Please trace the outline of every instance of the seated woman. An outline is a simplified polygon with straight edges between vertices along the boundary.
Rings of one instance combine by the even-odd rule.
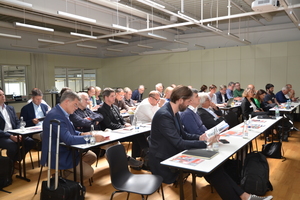
[[[244,90],[243,95],[244,98],[241,105],[242,115],[244,120],[248,120],[250,114],[252,118],[258,115],[265,115],[268,113],[261,110],[263,109],[258,108],[254,101],[254,96],[255,90],[252,88],[248,88]]]
[[[260,90],[259,89],[255,95],[254,100],[255,105],[256,105],[258,110],[267,112],[270,108],[266,107],[264,101],[264,99],[266,95],[267,94],[265,90],[261,89]]]

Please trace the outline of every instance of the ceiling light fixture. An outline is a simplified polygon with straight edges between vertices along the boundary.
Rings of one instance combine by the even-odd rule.
[[[249,45],[251,44],[251,42],[245,39],[242,39],[243,42]]]
[[[157,3],[150,0],[137,0],[137,1],[150,6],[152,7],[156,7],[157,6],[163,8],[164,8],[166,7],[162,5]]]
[[[88,22],[95,23],[96,23],[96,20],[94,19],[81,16],[69,13],[68,13],[61,11],[57,11],[57,14],[60,15],[73,19],[75,19]]]
[[[188,20],[188,21],[199,22],[197,20],[184,14],[179,11],[178,10],[178,15],[179,15],[184,18]]]
[[[162,36],[151,33],[148,33],[148,35],[153,37],[166,40],[167,38]]]
[[[21,36],[8,34],[0,33],[0,37],[5,37],[17,39],[21,39]]]
[[[113,39],[109,39],[110,43],[111,42],[117,43],[124,44],[128,45],[130,43],[123,41]]]
[[[204,48],[205,50],[205,46],[199,45],[200,44],[195,44],[193,45],[197,47]]]
[[[5,3],[15,6],[25,8],[32,8],[32,4],[28,3],[15,0],[0,0],[1,4],[2,2]]]
[[[50,43],[57,44],[66,44],[64,42],[52,40],[40,39],[37,40],[40,42]]]
[[[86,48],[97,49],[97,46],[93,46],[80,44],[77,44],[78,47],[82,47]]]
[[[240,38],[236,35],[231,33],[228,33],[228,36],[234,37],[238,39]]]
[[[222,30],[218,28],[211,25],[212,24],[207,24],[207,28],[213,31],[220,32],[224,32]]]
[[[137,32],[137,30],[132,28],[127,27],[115,24],[112,24],[113,27],[116,28],[127,31],[133,32]]]
[[[39,26],[32,25],[16,22],[15,21],[15,25],[19,27],[29,28],[34,29],[41,30],[45,31],[54,32],[54,29],[50,28],[47,28]]]
[[[120,49],[116,49],[108,48],[105,50],[110,51],[118,52],[122,52],[124,51]]]
[[[154,47],[145,45],[139,44],[136,46],[143,48],[154,49],[152,48]]]
[[[174,38],[174,42],[187,45],[190,43],[183,41],[182,41],[175,39]]]
[[[95,36],[83,34],[72,32],[70,32],[70,34],[76,36],[89,38],[96,39],[98,38]]]

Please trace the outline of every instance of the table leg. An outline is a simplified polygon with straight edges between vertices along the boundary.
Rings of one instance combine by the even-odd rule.
[[[82,154],[83,154],[81,150],[79,151],[80,161],[80,181],[82,186],[84,186],[83,183],[83,171],[82,158]]]
[[[74,181],[77,181],[76,170],[76,156],[75,151],[77,151],[73,148],[72,149],[73,164],[73,171]]]
[[[192,186],[193,200],[196,200],[197,196],[196,189],[196,174],[194,173],[192,173]]]
[[[30,182],[30,179],[26,178],[26,171],[25,154],[25,141],[23,137],[22,140],[22,150],[21,152],[20,145],[20,140],[19,135],[17,135],[18,141],[19,154],[19,158],[21,159],[19,163],[19,175],[20,176],[16,175],[16,178],[18,178],[28,181],[26,182]],[[23,166],[21,168],[21,161]],[[23,170],[23,177],[22,174],[22,168]]]
[[[180,200],[184,200],[184,196],[183,181],[183,172],[181,169],[179,175],[179,179],[180,193]]]

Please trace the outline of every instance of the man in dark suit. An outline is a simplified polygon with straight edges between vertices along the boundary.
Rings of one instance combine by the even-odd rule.
[[[219,88],[219,90],[216,94],[217,104],[225,104],[228,100],[228,98],[226,94],[226,89],[227,89],[226,85],[220,85]]]
[[[131,99],[137,102],[141,102],[143,100],[142,96],[143,98],[144,89],[145,91],[144,85],[141,85],[138,87],[139,88],[133,91]]]
[[[177,154],[184,150],[194,148],[207,148],[207,146],[204,140],[208,139],[199,135],[186,133],[183,129],[182,125],[180,121],[179,111],[183,112],[190,104],[193,93],[187,86],[177,86],[173,91],[170,98],[170,102],[168,102],[160,109],[155,114],[152,122],[151,133],[149,140],[150,145],[149,154],[149,163],[152,174],[160,175],[163,179],[163,182],[168,184],[173,183],[177,178],[178,172],[160,164],[160,162]],[[207,181],[215,188],[222,199],[226,199],[235,200],[239,199],[246,200],[254,200],[263,199],[268,200],[272,199],[272,196],[261,198],[254,195],[251,195],[243,191],[230,177],[224,170],[222,167],[219,167],[208,175],[204,176]],[[216,142],[218,138],[214,136],[207,142],[210,143]]]
[[[69,116],[71,114],[77,109],[79,104],[80,98],[77,94],[67,89],[62,95],[60,100],[60,104],[58,104],[53,108],[49,112],[46,116],[43,123],[42,149],[42,153],[41,164],[45,166],[48,160],[49,133],[50,131],[50,120],[55,119],[60,120],[60,142],[64,142],[67,146],[62,146],[62,144],[59,149],[59,164],[58,168],[61,170],[64,170],[64,174],[63,174],[65,178],[70,178],[73,171],[73,161],[72,150],[68,146],[72,145],[81,144],[85,144],[86,142],[83,135],[90,134],[89,132],[82,132],[76,131],[74,127],[70,121]],[[82,156],[83,178],[87,179],[93,176],[94,171],[91,166],[96,160],[96,155],[92,151],[88,151]],[[52,127],[51,154],[51,163],[47,165],[54,169],[55,167],[56,143],[58,126],[55,122]],[[75,152],[76,162],[76,172],[78,177],[80,176],[79,159],[78,152]],[[96,142],[100,142],[108,139],[101,135],[95,135]]]
[[[222,118],[224,117],[220,117],[222,113],[221,112],[218,108],[219,107],[210,108],[212,103],[208,95],[204,93],[200,93],[202,94],[199,94],[200,100],[200,104],[197,112],[201,118],[203,123],[207,129],[209,129],[215,126],[225,119]]]
[[[32,90],[32,101],[28,104],[24,106],[21,110],[21,114],[20,115],[26,123],[26,127],[29,127],[38,125],[42,125],[42,120],[46,115],[46,114],[48,111],[48,106],[42,103],[41,104],[43,97],[43,93],[38,89],[36,88]]]
[[[23,152],[18,150],[17,137],[7,132],[9,130],[14,129],[18,129],[20,126],[20,122],[17,117],[14,109],[12,106],[6,105],[4,104],[6,100],[5,95],[2,89],[0,89],[0,148],[3,148],[7,150],[7,156],[14,162],[22,160],[25,156],[21,157],[20,158],[19,152]],[[32,149],[34,145],[34,141],[29,137],[25,137],[19,136],[22,141],[23,139],[25,143],[24,149],[25,147],[25,154],[31,149]]]

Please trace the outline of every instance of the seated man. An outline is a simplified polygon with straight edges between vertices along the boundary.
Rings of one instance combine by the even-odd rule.
[[[129,87],[125,87],[123,91],[124,91],[124,101],[127,106],[132,110],[135,110],[136,108],[136,106],[134,102],[131,98],[132,96],[132,92],[130,88]]]
[[[226,89],[227,89],[226,85],[220,85],[219,87],[219,91],[215,93],[216,95],[217,100],[217,104],[223,104],[225,105],[228,100],[228,98],[226,94]]]
[[[72,145],[81,144],[85,144],[86,142],[83,135],[91,133],[88,132],[84,133],[75,130],[69,118],[69,115],[74,113],[78,106],[80,98],[77,94],[67,89],[62,95],[60,100],[60,104],[57,104],[46,116],[43,123],[42,152],[41,165],[45,166],[46,164],[55,170],[56,141],[57,137],[57,129],[58,127],[56,123],[54,123],[52,128],[51,153],[51,163],[47,163],[48,159],[49,138],[50,126],[50,120],[55,119],[60,120],[60,142],[64,142],[67,146],[66,146],[60,145],[59,150],[59,170],[64,170],[63,176],[66,178],[72,178],[73,166],[73,159],[72,150],[68,146]],[[96,154],[89,150],[83,154],[82,158],[83,176],[84,179],[87,179],[93,176],[94,170],[91,166],[96,160]],[[76,164],[76,169],[77,177],[81,176],[80,175],[80,168],[78,152],[75,150]],[[95,135],[96,142],[100,142],[109,139],[99,135]]]
[[[174,183],[178,176],[178,171],[172,169],[166,166],[160,164],[163,160],[167,159],[179,153],[184,150],[195,148],[206,148],[207,146],[206,142],[210,144],[217,141],[218,137],[212,136],[209,141],[203,142],[208,138],[194,134],[186,133],[183,129],[180,120],[179,111],[183,112],[188,106],[190,104],[193,93],[187,86],[177,86],[173,91],[169,102],[164,105],[161,109],[156,112],[152,122],[151,134],[149,140],[150,145],[149,150],[149,163],[151,171],[154,175],[159,175],[163,178],[163,182],[169,184]],[[234,200],[238,199],[247,200],[256,200],[261,199],[268,200],[272,199],[272,196],[261,198],[254,195],[251,195],[243,191],[231,178],[224,170],[221,166],[209,174],[204,176],[207,181],[214,187],[222,199],[229,200]]]
[[[115,100],[114,105],[116,105],[120,112],[121,113],[126,113],[129,109],[129,107],[125,104],[124,99],[124,92],[122,88],[117,88],[115,91]]]
[[[265,107],[267,107],[271,108],[275,106],[277,104],[279,104],[276,99],[276,97],[274,93],[273,94],[274,90],[274,85],[270,83],[269,83],[267,84],[266,84],[265,88],[267,93],[264,99],[264,103]]]
[[[160,97],[163,98],[164,96],[164,92],[163,94],[164,85],[163,87],[162,83],[159,83],[155,85],[156,92],[157,90],[160,94]]]
[[[196,89],[192,89],[193,95],[193,97],[191,103],[188,107],[184,112],[180,112],[180,117],[183,128],[185,132],[195,134],[200,135],[204,134],[207,129],[203,123],[200,117],[197,113],[197,109],[200,103],[200,99],[198,95],[198,91]]]
[[[47,105],[48,109],[49,112],[51,109],[51,105],[50,107],[44,99],[42,99],[41,102],[42,103],[46,105]],[[28,104],[32,102],[32,98],[30,98],[27,102]],[[35,90],[40,90],[37,88],[33,88],[32,91]]]
[[[28,104],[24,106],[21,110],[20,116],[24,118],[23,119],[26,123],[26,127],[37,126],[42,125],[43,120],[46,115],[46,114],[48,111],[48,106],[42,103],[43,93],[38,89],[33,89],[31,93],[32,95],[32,101]]]
[[[280,103],[286,103],[288,99],[285,95],[289,94],[287,93],[289,92],[287,87],[285,87],[287,86],[283,87],[280,91],[276,93],[276,99],[280,105]]]
[[[291,101],[295,101],[298,99],[296,98],[295,97],[295,92],[292,88],[292,85],[290,84],[286,84],[287,90],[288,88],[288,93],[286,94],[286,98],[291,99]]]
[[[212,103],[210,100],[210,99],[207,94],[203,93],[199,93],[200,101],[199,107],[197,112],[201,118],[203,123],[207,129],[209,129],[215,126],[225,119],[222,118],[224,117],[220,117],[220,110],[217,108],[219,107],[212,107],[212,109],[210,108],[212,104]]]
[[[233,82],[229,82],[228,85],[226,92],[227,98],[229,99],[235,97],[233,96],[233,92],[235,85],[235,83]]]
[[[96,90],[94,86],[90,86],[89,88],[88,86],[88,91],[87,91],[90,101],[90,103],[89,108],[94,111],[95,110],[97,110],[100,106],[101,105],[97,105],[96,96],[95,97],[96,93]]]
[[[116,91],[111,88],[105,88],[102,93],[102,95],[104,102],[102,106],[98,109],[98,112],[103,115],[104,119],[100,122],[102,130],[109,129],[113,130],[128,127],[132,126],[131,125],[130,123],[126,123],[122,116],[121,117],[120,112],[116,105],[114,105],[116,93],[114,92]],[[141,156],[140,150],[148,149],[148,144],[144,136],[145,135],[137,135],[135,136],[129,137],[128,139],[133,142],[132,149],[132,157],[136,158]],[[139,167],[144,163],[134,160],[133,158],[129,157],[129,165],[133,167]]]
[[[158,103],[160,99],[160,95],[158,91],[151,91],[148,96],[148,98],[144,99],[137,108],[135,114],[135,123],[151,123],[154,115],[159,108]]]
[[[69,117],[73,124],[76,130],[82,132],[89,132],[91,129],[91,125],[93,125],[95,130],[101,130],[100,123],[103,119],[103,116],[100,114],[92,111],[86,106],[90,104],[90,101],[87,93],[78,93],[78,95],[81,99],[81,100],[78,105],[78,109],[72,114]]]
[[[5,105],[6,100],[5,95],[2,89],[0,87],[0,148],[6,149],[7,151],[7,155],[15,164],[15,168],[19,168],[18,167],[17,161],[21,161],[25,156],[28,151],[29,153],[30,149],[32,149],[35,144],[32,138],[19,136],[20,140],[24,140],[25,144],[24,148],[25,152],[25,154],[22,158],[20,154],[18,153],[23,151],[19,151],[17,141],[17,136],[15,136],[7,132],[8,130],[21,128],[20,127],[20,122],[17,117],[17,116],[13,107],[8,105]]]
[[[244,91],[244,89],[242,89],[239,82],[236,82],[235,85],[235,90],[233,92],[233,96],[235,100],[240,101],[241,101],[243,97],[242,96],[242,95]]]
[[[144,85],[141,85],[137,88],[139,89],[134,90],[132,94],[132,100],[133,100],[137,103],[141,102],[143,100],[142,96],[143,98],[143,94],[145,89]]]

